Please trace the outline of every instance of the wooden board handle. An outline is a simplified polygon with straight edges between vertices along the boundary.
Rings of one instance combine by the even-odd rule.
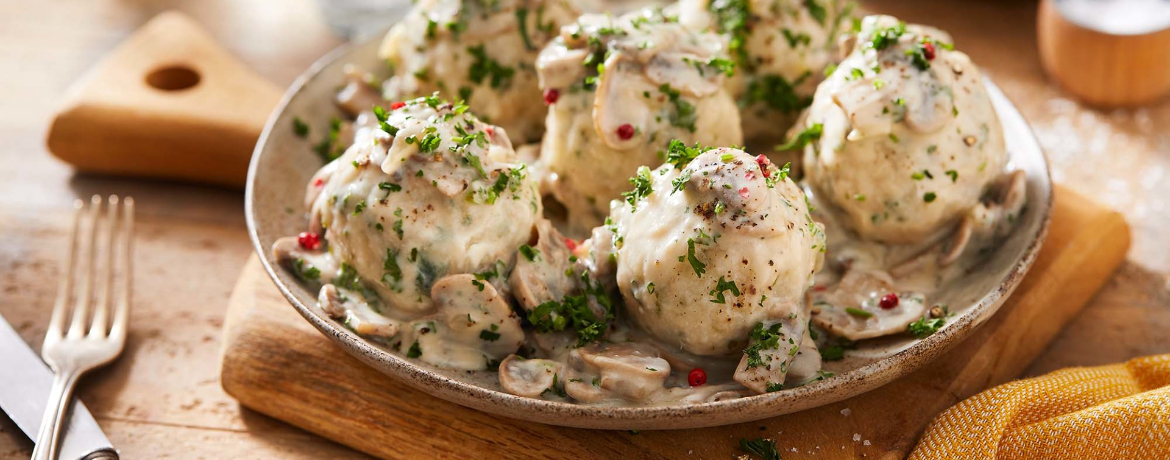
[[[243,188],[251,153],[268,117],[281,98],[281,90],[257,75],[220,47],[197,23],[179,12],[163,12],[143,26],[72,87],[52,121],[47,136],[48,148],[54,155],[84,172],[188,181]]]

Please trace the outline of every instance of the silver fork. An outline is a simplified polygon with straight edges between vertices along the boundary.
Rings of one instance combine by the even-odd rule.
[[[75,385],[83,373],[113,361],[122,351],[126,340],[131,286],[131,248],[133,232],[134,201],[129,196],[121,200],[116,196],[109,196],[104,219],[102,215],[102,196],[94,195],[87,209],[81,199],[75,202],[75,209],[64,273],[60,283],[56,301],[42,349],[42,357],[56,374],[32,456],[33,460],[56,460],[62,425]],[[88,229],[82,233],[82,221],[89,222]],[[103,234],[105,244],[98,246],[99,234]],[[98,290],[97,300],[93,298],[95,283]],[[75,287],[75,271],[81,285]],[[64,329],[68,317],[70,322],[68,330]]]

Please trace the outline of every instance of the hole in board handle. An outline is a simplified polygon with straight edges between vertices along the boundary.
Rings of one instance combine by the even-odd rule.
[[[190,88],[195,86],[200,82],[201,78],[200,74],[191,68],[184,65],[172,65],[159,68],[147,74],[145,80],[148,85],[156,89],[164,91],[178,91]]]

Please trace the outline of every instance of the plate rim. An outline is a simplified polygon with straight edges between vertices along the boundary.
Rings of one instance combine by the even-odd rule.
[[[319,331],[348,353],[387,376],[423,392],[459,405],[490,413],[528,421],[567,427],[622,430],[700,428],[755,421],[830,404],[865,393],[914,372],[963,341],[1000,309],[1033,265],[1047,237],[1052,217],[1054,191],[1049,160],[1030,126],[1016,107],[985,74],[984,81],[990,91],[1007,101],[1012,115],[1023,123],[1043,162],[1045,193],[1035,212],[1041,213],[1039,226],[1023,253],[994,289],[986,294],[952,325],[893,354],[830,378],[787,390],[735,399],[686,405],[640,406],[592,406],[517,396],[447,377],[425,369],[408,360],[377,346],[323,317],[303,303],[279,277],[267,247],[262,247],[255,214],[255,182],[261,159],[278,122],[294,98],[327,67],[380,39],[377,35],[364,43],[344,43],[318,59],[290,85],[270,115],[258,139],[250,160],[245,193],[245,217],[252,246],[269,278],[295,310]],[[996,110],[1001,122],[1005,115]],[[810,394],[823,399],[809,399]],[[718,414],[724,417],[701,417]]]

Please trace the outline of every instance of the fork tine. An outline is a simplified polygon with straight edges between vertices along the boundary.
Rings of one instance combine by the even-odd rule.
[[[82,200],[78,199],[74,203],[73,223],[69,235],[69,248],[64,262],[58,290],[48,329],[46,331],[46,344],[52,340],[59,340],[63,335],[63,330],[65,325],[66,311],[72,297],[74,276],[74,264],[77,252],[79,227],[84,204]]]
[[[132,197],[124,197],[122,211],[122,225],[120,226],[118,258],[122,267],[118,281],[121,286],[110,332],[110,337],[115,340],[124,343],[127,332],[127,323],[131,298],[133,267],[132,260],[132,247],[134,231],[134,201]]]
[[[105,244],[101,246],[101,251],[98,264],[104,266],[100,269],[98,299],[93,313],[93,317],[89,332],[90,338],[101,338],[107,334],[107,325],[110,313],[110,298],[115,267],[113,254],[115,241],[114,237],[117,231],[118,221],[119,197],[111,194],[108,198],[108,205],[104,225],[105,229],[103,236]]]
[[[75,306],[73,311],[71,325],[67,334],[68,338],[79,338],[83,336],[88,319],[88,314],[93,293],[94,263],[96,237],[99,221],[98,217],[102,202],[102,198],[98,195],[94,195],[91,199],[91,205],[87,212],[90,225],[85,237],[87,243],[81,257],[81,283]]]

